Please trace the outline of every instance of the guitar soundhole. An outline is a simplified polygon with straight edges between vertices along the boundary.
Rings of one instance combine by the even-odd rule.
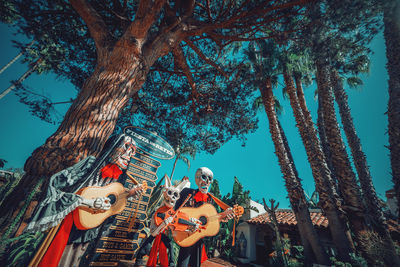
[[[111,194],[107,196],[110,200],[110,204],[113,205],[116,201],[117,199],[115,195],[113,194]]]
[[[207,223],[207,218],[205,216],[201,216],[199,219],[200,222],[201,220],[202,225],[206,225]]]

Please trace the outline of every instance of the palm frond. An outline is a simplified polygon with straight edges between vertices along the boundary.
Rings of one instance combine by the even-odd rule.
[[[355,89],[361,87],[359,86],[363,85],[363,83],[362,79],[358,78],[360,77],[352,76],[354,77],[349,77],[346,79],[347,83],[350,87],[351,88]]]

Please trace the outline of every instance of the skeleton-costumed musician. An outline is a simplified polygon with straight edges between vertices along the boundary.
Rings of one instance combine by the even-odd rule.
[[[208,167],[202,167],[196,170],[195,177],[195,181],[198,188],[199,189],[185,188],[181,191],[181,195],[179,200],[175,203],[175,209],[179,208],[183,203],[183,202],[190,193],[192,196],[188,202],[183,206],[197,208],[205,203],[209,203],[216,204],[220,207],[220,202],[214,201],[215,197],[211,196],[208,192],[210,186],[213,180],[213,173]],[[186,267],[190,265],[190,267],[200,267],[201,263],[207,260],[206,250],[202,239],[201,239],[193,245],[188,247],[181,247],[179,252],[178,261],[178,267]],[[219,217],[220,221],[226,221],[234,218],[234,214],[232,208],[228,208],[221,213]],[[191,221],[195,222],[197,220],[195,218],[191,218]],[[200,226],[202,222],[197,221],[198,226]]]
[[[165,183],[163,191],[163,203],[155,212],[152,217],[150,225],[150,235],[141,246],[136,255],[136,259],[135,266],[141,266],[145,265],[143,258],[146,255],[150,255],[146,265],[146,266],[155,267],[157,263],[157,255],[159,258],[161,267],[174,267],[174,250],[171,243],[171,239],[167,236],[168,227],[173,220],[173,216],[168,216],[168,212],[172,210],[180,196],[181,190],[190,182],[187,180],[182,180],[177,186],[173,186],[169,177],[165,174]],[[168,250],[168,256],[167,253],[167,248]]]
[[[126,179],[126,175],[121,175],[127,168],[131,157],[135,154],[136,148],[134,140],[130,137],[125,135],[120,135],[117,140],[106,143],[105,148],[97,160],[93,155],[86,158],[74,165],[53,175],[50,179],[46,197],[40,204],[31,221],[24,231],[45,231],[62,223],[43,257],[31,261],[32,266],[77,266],[90,241],[94,240],[98,235],[99,227],[87,230],[78,230],[74,224],[72,212],[79,207],[88,207],[97,212],[105,211],[111,208],[110,200],[106,197],[99,197],[91,199],[87,199],[77,194],[78,190],[84,187],[91,186],[104,186],[110,183]],[[140,184],[130,189],[128,195],[134,199],[144,192]]]

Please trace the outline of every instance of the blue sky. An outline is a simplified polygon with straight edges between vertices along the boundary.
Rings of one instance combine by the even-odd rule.
[[[234,176],[238,177],[246,189],[251,191],[251,197],[256,200],[273,198],[281,202],[280,207],[285,208],[289,207],[289,203],[281,174],[268,129],[268,122],[264,110],[259,110],[259,129],[253,134],[249,134],[246,146],[242,147],[239,141],[233,140],[229,142],[213,155],[201,153],[191,160],[191,166],[190,170],[183,162],[178,162],[173,178],[179,179],[187,175],[194,186],[194,173],[198,167],[206,166],[213,170],[215,178],[219,180],[222,193],[226,194],[232,190]],[[374,52],[370,74],[363,76],[364,86],[359,90],[348,89],[349,102],[355,122],[355,126],[361,140],[364,151],[366,155],[376,189],[379,195],[384,198],[385,191],[392,187],[390,168],[389,151],[384,147],[388,144],[386,111],[388,101],[385,45],[381,34],[374,39],[371,46]],[[25,161],[36,148],[44,143],[47,138],[56,130],[58,126],[43,122],[30,114],[27,107],[19,102],[14,93],[10,93],[0,101],[0,158],[8,160],[6,167],[22,167]],[[311,172],[304,149],[299,136],[288,100],[282,98],[281,88],[276,88],[275,93],[283,105],[285,111],[281,116],[281,122],[289,140],[296,166],[303,181],[303,186],[307,194],[311,195],[314,190],[314,185]],[[65,101],[75,97],[76,91],[68,81],[57,80],[53,74],[39,75],[34,74],[23,82],[37,92],[45,95],[55,102]],[[17,38],[28,41],[19,36],[12,36],[13,29],[0,23],[0,32],[3,37],[0,43],[2,54],[0,60],[1,67],[11,60],[18,52],[12,45],[11,40]],[[5,90],[10,84],[10,80],[15,80],[25,72],[28,67],[19,61],[0,75],[0,91]],[[314,99],[314,87],[305,88],[306,99],[314,121],[316,120],[317,103]],[[171,174],[173,160],[163,161],[157,177],[162,177],[163,173]],[[61,120],[69,105],[57,105],[57,111]]]

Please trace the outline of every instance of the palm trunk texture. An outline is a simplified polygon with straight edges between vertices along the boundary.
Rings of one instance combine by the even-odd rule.
[[[326,135],[328,148],[332,157],[332,172],[334,172],[338,182],[341,195],[343,197],[348,217],[355,229],[354,229],[357,234],[367,229],[364,217],[365,217],[364,209],[361,200],[361,192],[356,180],[356,177],[352,169],[351,165],[340,131],[338,122],[336,118],[331,86],[329,80],[329,74],[327,71],[327,67],[317,63],[317,72],[318,96],[320,100],[323,117],[323,121],[324,131]]]
[[[373,184],[366,158],[366,156],[363,152],[361,142],[356,132],[348,103],[348,96],[344,90],[342,82],[337,71],[333,70],[331,73],[332,83],[334,91],[335,99],[338,105],[340,115],[344,131],[346,135],[354,163],[359,179],[364,200],[366,204],[366,208],[368,215],[372,217],[372,224],[379,232],[387,230],[386,220],[383,214],[382,209]]]
[[[348,103],[348,98],[343,86],[342,81],[337,71],[333,69],[331,73],[331,76],[335,98],[338,105],[344,131],[346,135],[355,166],[359,179],[362,191],[363,201],[366,206],[366,214],[365,218],[370,221],[372,227],[379,235],[385,244],[385,246],[391,255],[387,259],[386,263],[392,266],[400,266],[400,262],[395,249],[394,244],[389,232],[387,223],[374,187],[365,155],[362,149],[361,142],[356,132]]]
[[[341,209],[341,201],[338,195],[328,167],[312,121],[308,121],[312,116],[304,116],[296,90],[292,76],[288,73],[284,71],[284,79],[285,83],[296,122],[297,127],[306,150],[307,157],[311,167],[316,187],[320,200],[319,204],[329,221],[329,226],[334,243],[338,251],[338,257],[343,261],[350,262],[350,253],[354,252],[354,248],[349,231],[346,225],[346,220]],[[301,100],[305,103],[305,99]]]
[[[340,131],[338,122],[336,118],[331,85],[330,84],[328,68],[324,63],[316,62],[317,72],[317,79],[319,103],[319,107],[322,113],[322,126],[327,139],[327,146],[332,158],[332,171],[335,175],[338,181],[338,186],[340,193],[344,200],[344,208],[350,223],[350,227],[353,231],[355,235],[359,249],[368,262],[373,262],[373,258],[368,255],[369,253],[361,240],[365,236],[368,229],[365,219],[365,211],[361,199],[361,193],[346,150]]]
[[[324,249],[313,226],[307,204],[306,199],[291,153],[287,140],[282,128],[279,123],[275,109],[275,102],[272,91],[271,81],[267,79],[265,88],[260,88],[264,106],[269,122],[269,127],[271,135],[275,148],[275,154],[277,155],[279,164],[285,180],[285,184],[288,192],[289,199],[297,221],[300,234],[305,251],[304,254],[306,259],[306,263],[312,261],[312,254],[309,248],[311,247],[313,253],[316,260],[319,264],[329,265],[329,258]]]
[[[389,95],[388,108],[387,112],[388,116],[388,124],[389,146],[390,157],[391,163],[392,179],[398,203],[400,203],[400,44],[400,24],[398,15],[400,11],[400,5],[399,1],[391,1],[393,5],[386,8],[384,15],[384,36],[386,47],[387,65],[387,69],[389,76],[389,83],[388,87]],[[399,220],[400,222],[400,216],[398,216]]]

